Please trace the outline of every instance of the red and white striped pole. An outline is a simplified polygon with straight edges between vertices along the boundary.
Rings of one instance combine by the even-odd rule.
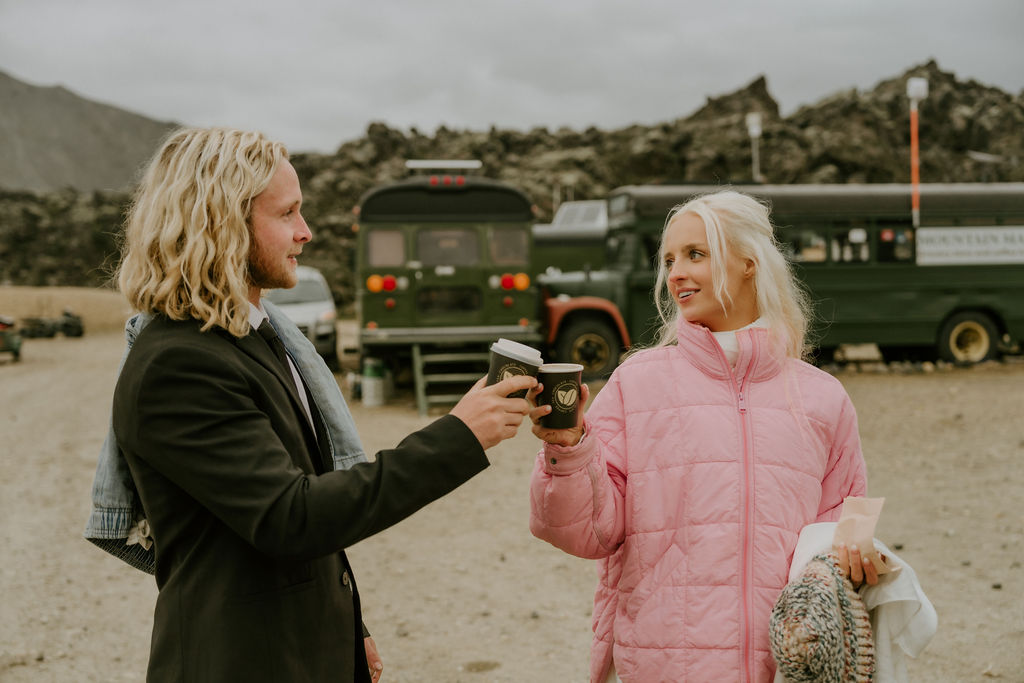
[[[912,207],[912,219],[914,229],[920,226],[920,199],[919,186],[920,182],[919,165],[918,116],[918,102],[928,96],[928,81],[923,78],[910,78],[907,82],[907,94],[910,100],[911,165]]]

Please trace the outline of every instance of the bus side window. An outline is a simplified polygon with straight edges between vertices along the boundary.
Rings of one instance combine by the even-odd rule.
[[[519,228],[492,228],[489,246],[491,263],[497,265],[527,265],[529,258],[529,249],[528,234],[526,230]]]
[[[831,251],[832,261],[838,263],[864,263],[870,261],[870,246],[867,231],[863,228],[850,228],[852,229],[833,232],[831,242]]]
[[[783,249],[794,262],[807,263],[820,263],[826,261],[826,242],[823,234],[815,230],[805,229],[788,229],[783,232],[784,238],[782,245]]]
[[[404,266],[406,260],[404,238],[402,231],[398,230],[377,230],[370,233],[367,238],[367,260],[370,267]]]
[[[883,228],[879,231],[878,262],[908,262],[913,260],[914,252],[914,234],[911,228],[898,227],[894,228]]]

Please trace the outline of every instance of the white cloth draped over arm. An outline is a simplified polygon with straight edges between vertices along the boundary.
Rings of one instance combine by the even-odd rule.
[[[875,644],[876,668],[874,680],[879,683],[904,683],[908,681],[905,656],[917,657],[931,640],[937,629],[938,622],[935,610],[922,589],[913,568],[876,538],[874,544],[877,550],[886,556],[889,564],[902,567],[898,573],[874,586],[864,585],[859,592],[870,615]],[[790,582],[799,576],[809,560],[817,554],[831,551],[836,524],[832,522],[810,524],[802,530],[794,553],[789,575]],[[784,677],[777,671],[774,683],[785,683]]]

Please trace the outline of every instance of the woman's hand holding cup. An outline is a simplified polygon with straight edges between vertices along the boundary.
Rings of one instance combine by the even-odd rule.
[[[529,391],[527,398],[535,407],[529,412],[529,418],[533,423],[532,432],[541,440],[554,445],[565,446],[574,446],[582,439],[584,418],[582,407],[586,405],[589,398],[589,387],[576,379],[578,395],[574,397],[570,396],[572,388],[563,388],[559,396],[558,387],[553,385],[561,375],[546,375],[543,365],[542,370],[538,375],[538,385]],[[575,398],[575,406],[568,412],[576,417],[566,425],[566,398]],[[552,415],[557,405],[560,409],[561,415]],[[549,386],[543,385],[546,380]],[[549,426],[552,422],[556,426]]]

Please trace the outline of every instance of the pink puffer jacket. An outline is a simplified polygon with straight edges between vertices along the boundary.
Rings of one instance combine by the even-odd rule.
[[[679,328],[679,345],[638,352],[619,367],[595,399],[586,417],[586,437],[571,449],[546,445],[539,455],[531,483],[531,530],[535,535],[576,556],[599,559],[599,580],[594,603],[591,681],[603,683],[613,657],[622,682],[771,681],[775,668],[768,646],[769,613],[784,584],[800,530],[809,523],[836,520],[844,497],[866,493],[866,477],[854,408],[840,382],[809,364],[774,353],[765,329],[753,328],[737,332],[740,354],[734,369],[708,329],[683,321]]]

